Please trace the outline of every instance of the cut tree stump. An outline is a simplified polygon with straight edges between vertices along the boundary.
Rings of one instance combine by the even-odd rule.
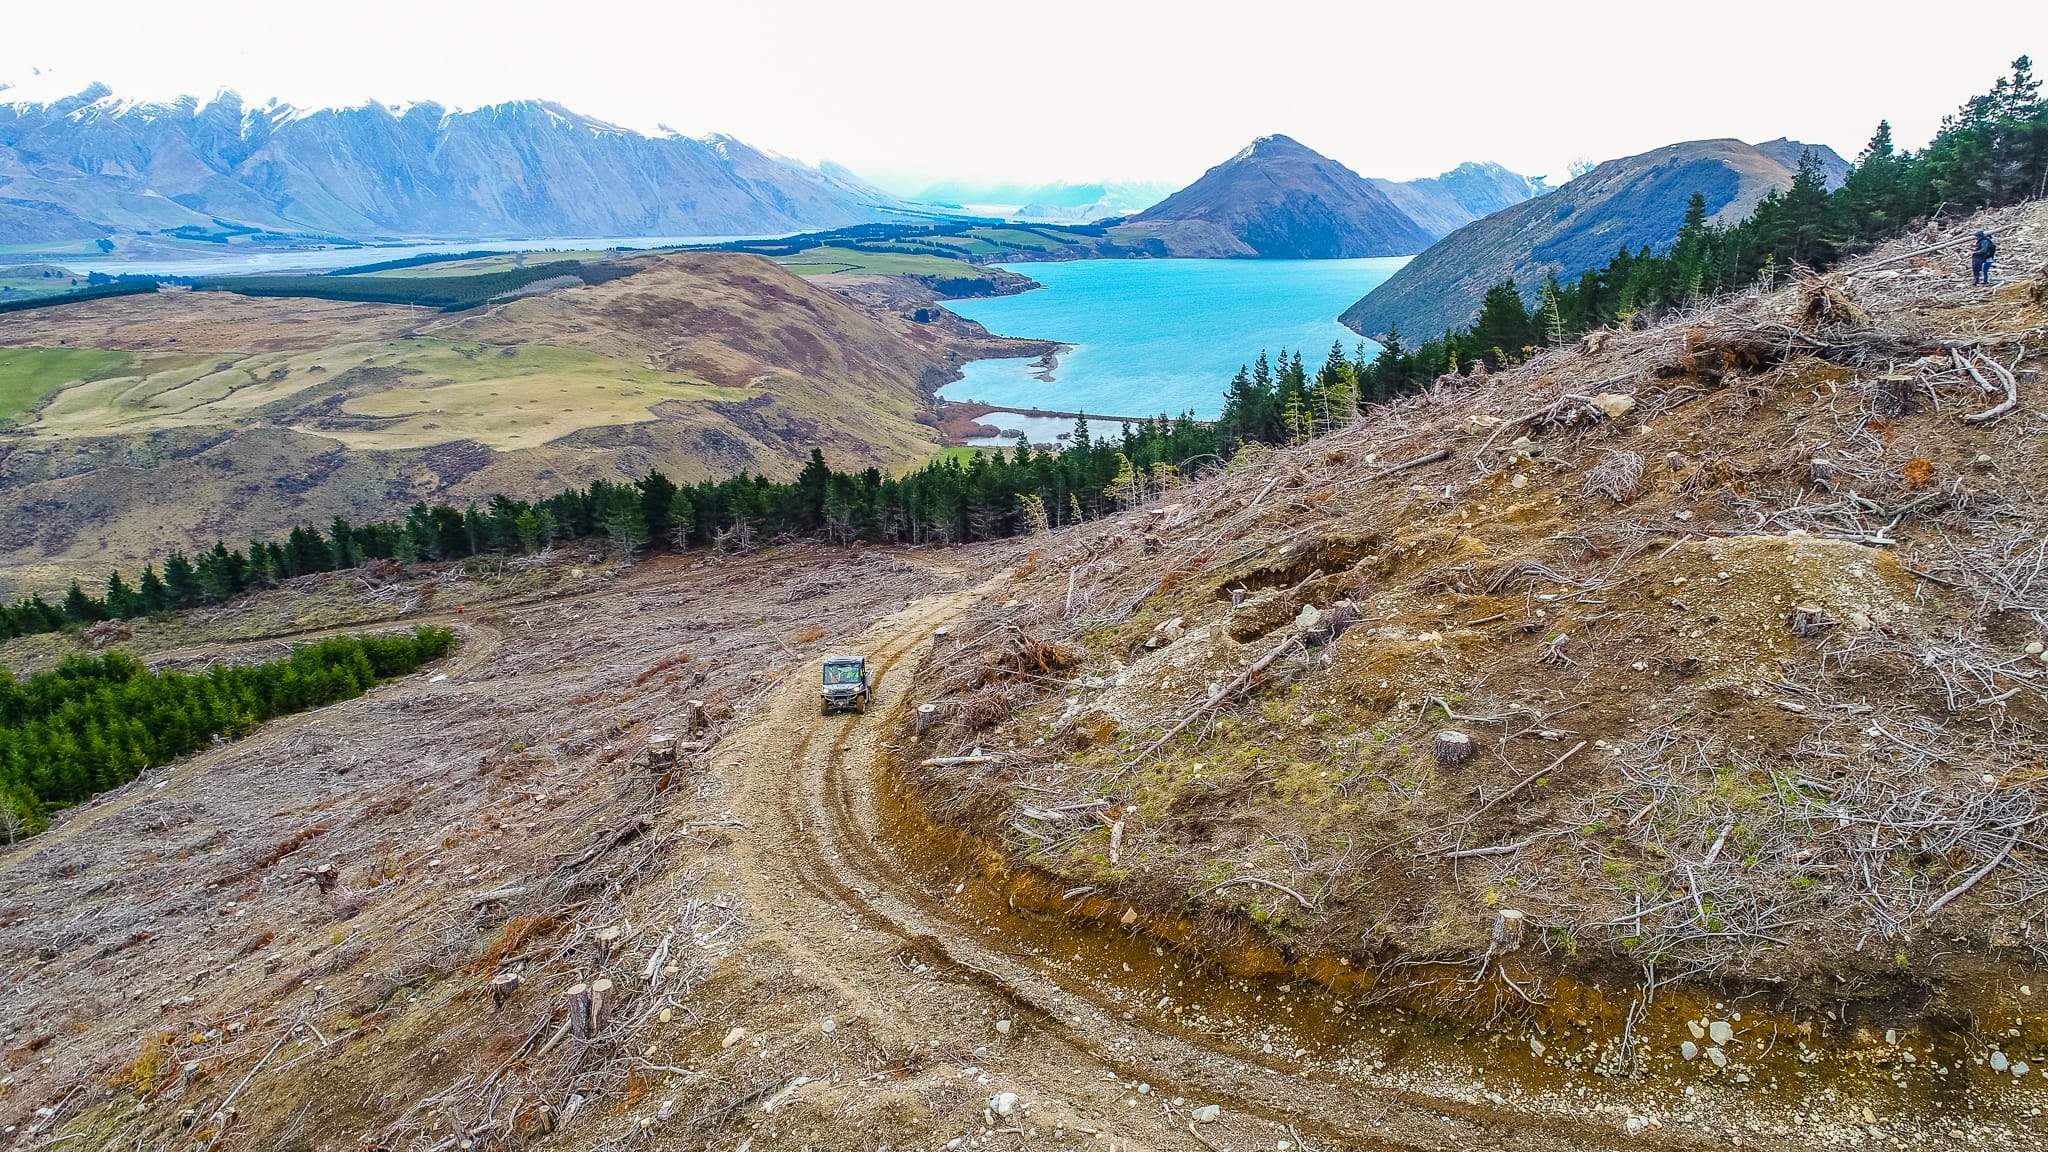
[[[952,631],[951,625],[942,625],[934,629],[932,636],[932,646],[935,651],[943,646],[951,637]]]
[[[518,989],[521,983],[520,973],[507,971],[494,976],[489,983],[489,988],[494,1004],[494,1013],[502,1009],[505,1003]]]
[[[677,748],[674,734],[659,733],[650,737],[646,752],[646,766],[651,771],[660,772],[672,769],[676,764]]]
[[[1448,767],[1461,765],[1471,760],[1476,753],[1476,746],[1468,735],[1454,730],[1445,730],[1437,733],[1431,742],[1431,754],[1437,764]]]
[[[588,1040],[590,1033],[591,1005],[591,985],[579,982],[569,987],[563,994],[567,1015],[567,1023],[570,1034],[579,1040]]]
[[[592,934],[597,948],[597,965],[601,968],[607,964],[613,950],[624,935],[624,927],[615,925],[602,928]]]
[[[926,732],[938,719],[938,707],[930,702],[918,706],[915,713],[915,727],[917,735],[923,736]]]
[[[708,725],[705,702],[697,699],[693,699],[686,702],[684,714],[684,722],[687,731],[694,733],[704,730]]]
[[[603,1032],[609,1023],[613,997],[613,982],[608,979],[596,979],[589,986],[590,1033],[594,1035]]]
[[[1497,915],[1491,933],[1488,956],[1500,956],[1519,950],[1523,943],[1526,925],[1524,912],[1514,909],[1502,909]]]
[[[1818,606],[1808,605],[1797,605],[1792,608],[1789,617],[1789,627],[1794,636],[1807,637],[1817,635],[1835,622],[1828,618],[1824,609]]]
[[[332,891],[338,879],[338,872],[332,864],[323,864],[313,868],[304,870],[304,875],[315,883],[320,894],[326,894]]]

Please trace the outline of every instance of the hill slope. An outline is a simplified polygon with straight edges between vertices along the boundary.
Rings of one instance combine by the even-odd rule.
[[[140,103],[119,99],[101,84],[50,103],[0,101],[0,242],[13,243],[185,228],[216,234],[224,225],[355,238],[725,235],[794,231],[888,218],[895,202],[838,168],[812,168],[761,152],[729,137],[646,136],[539,100],[509,103],[463,112],[431,104],[308,110],[275,104],[251,109],[231,91],[204,102]]]
[[[561,290],[449,319],[399,306],[177,292],[101,301],[9,316],[0,338],[0,366],[45,382],[0,429],[0,565],[24,573],[17,586],[47,587],[57,569],[130,567],[171,547],[281,533],[296,523],[389,516],[422,499],[461,503],[500,492],[529,498],[600,478],[624,480],[657,466],[679,481],[725,477],[742,470],[787,479],[816,445],[840,468],[900,469],[927,458],[939,440],[924,418],[928,393],[975,351],[973,336],[872,313],[752,255],[697,252],[637,258],[641,271],[600,286]]]
[[[1793,145],[1791,168],[1771,153],[1733,139],[1685,142],[1602,164],[1551,193],[1505,209],[1467,225],[1433,245],[1341,315],[1342,323],[1364,335],[1382,334],[1395,325],[1412,336],[1432,336],[1470,321],[1488,287],[1508,277],[1531,293],[1547,271],[1566,279],[1608,260],[1622,247],[1663,246],[1675,238],[1689,195],[1699,190],[1717,222],[1731,223],[1744,217],[1768,191],[1791,185],[1802,145]],[[1815,145],[1824,158],[1834,153]]]
[[[1330,258],[1405,255],[1423,250],[1434,238],[1375,185],[1343,166],[1283,135],[1260,137],[1229,160],[1212,168],[1194,183],[1132,218],[1125,230],[1152,234],[1164,240],[1174,255],[1256,256],[1274,258]]]

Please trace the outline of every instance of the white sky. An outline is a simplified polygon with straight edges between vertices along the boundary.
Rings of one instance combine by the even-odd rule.
[[[1893,0],[1651,2],[1264,0],[1256,4],[1050,0],[983,3],[744,0],[620,3],[609,0],[351,0],[347,3],[202,2],[9,3],[0,40],[0,80],[40,94],[102,80],[124,95],[155,99],[232,87],[253,104],[275,97],[298,106],[432,100],[460,108],[534,96],[646,131],[661,123],[693,135],[717,131],[805,160],[833,159],[893,191],[912,191],[931,180],[1151,179],[1180,185],[1263,133],[1284,132],[1368,175],[1410,179],[1478,159],[1561,180],[1572,158],[1608,159],[1684,139],[1732,135],[1752,142],[1782,135],[1831,145],[1851,160],[1879,118],[1890,117],[1900,144],[1917,147],[1966,96],[1985,89],[2017,54],[2048,55],[2048,5],[2035,0],[1944,0],[1937,13]]]

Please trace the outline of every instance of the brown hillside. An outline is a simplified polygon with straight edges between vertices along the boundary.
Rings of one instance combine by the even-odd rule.
[[[177,292],[0,317],[0,346],[109,349],[131,353],[128,364],[57,390],[0,437],[0,564],[25,588],[158,556],[167,548],[278,533],[299,522],[385,517],[419,500],[462,502],[501,492],[527,497],[658,467],[684,481],[748,471],[787,477],[816,446],[837,466],[900,469],[926,458],[939,442],[925,419],[929,393],[963,361],[1002,343],[870,311],[749,255],[689,253],[644,257],[642,272],[605,284],[512,301],[480,313],[447,318],[402,307]]]
[[[1667,1014],[1635,1021],[1652,1068],[1674,1061],[1684,1013],[1729,992],[1804,1036],[2006,1017],[2048,959],[2048,779],[2040,769],[2047,707],[2047,466],[2037,444],[2044,281],[1968,289],[1952,255],[1919,254],[1916,236],[1842,273],[1550,354],[1489,378],[1447,381],[1314,443],[1252,459],[1086,531],[1054,537],[931,658],[916,692],[941,718],[914,746],[926,757],[984,748],[992,759],[911,772],[935,808],[1001,845],[1021,898],[1089,892],[1085,913],[1145,922],[1230,964],[1313,974],[1360,995],[1481,1016],[1535,999],[1539,1020],[1591,1011],[1618,1026],[1633,997]],[[2048,255],[2048,209],[2037,206],[1958,226],[1993,228],[2012,268],[2035,269]],[[1512,962],[1483,965],[1497,914],[1523,911],[1531,934]],[[2048,1020],[2024,1012],[2007,1048],[2048,1048]],[[1444,732],[1461,734],[1475,755],[1431,754]]]

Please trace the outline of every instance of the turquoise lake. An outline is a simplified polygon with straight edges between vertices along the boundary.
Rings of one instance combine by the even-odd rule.
[[[1260,350],[1300,349],[1305,360],[1320,365],[1334,340],[1352,352],[1360,338],[1336,322],[1336,316],[1406,263],[1406,257],[1339,260],[1101,260],[1003,265],[1042,284],[1044,288],[1012,296],[946,302],[946,307],[1000,335],[1058,341],[1071,346],[1046,382],[1030,360],[983,360],[966,364],[963,378],[941,390],[942,397],[1004,406],[1136,416],[1192,411],[1199,417],[1218,416],[1226,386],[1238,367],[1255,359]]]

